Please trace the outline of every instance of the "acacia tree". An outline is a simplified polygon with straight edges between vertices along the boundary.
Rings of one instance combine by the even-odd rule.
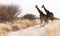
[[[35,15],[31,14],[27,14],[22,17],[25,19],[33,20],[36,19]]]

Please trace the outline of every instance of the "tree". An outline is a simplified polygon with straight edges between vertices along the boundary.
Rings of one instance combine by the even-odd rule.
[[[16,5],[0,5],[0,21],[11,21],[19,15],[18,12],[19,14],[18,10],[19,12],[19,7]]]
[[[31,14],[27,14],[22,17],[25,19],[33,20],[36,19],[35,15]]]

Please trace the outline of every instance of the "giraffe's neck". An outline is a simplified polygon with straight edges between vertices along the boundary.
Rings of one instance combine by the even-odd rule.
[[[43,14],[43,12],[37,7],[38,12],[41,14]]]
[[[45,12],[48,14],[51,12],[44,7]]]

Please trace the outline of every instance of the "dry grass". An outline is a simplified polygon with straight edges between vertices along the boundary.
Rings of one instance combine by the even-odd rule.
[[[52,22],[45,26],[46,32],[47,32],[46,36],[60,36],[60,20],[56,20]]]
[[[24,29],[29,27],[32,26],[36,25],[40,23],[40,20],[39,19],[33,20],[23,19],[25,20],[19,19],[17,19],[12,22],[10,22],[0,23],[0,31],[1,29],[0,33],[2,33],[0,35],[3,34],[13,31]],[[38,22],[37,23],[37,21],[38,21]]]
[[[7,34],[5,33],[10,32],[14,29],[9,25],[4,23],[0,23],[0,36],[3,34]]]
[[[11,24],[13,28],[14,26],[15,28],[20,30],[21,29],[22,29],[32,26],[36,25],[40,23],[40,20],[36,19],[37,20],[30,20],[26,19],[22,20],[20,19],[16,19],[18,20],[14,20],[12,23],[14,24]],[[37,23],[37,21],[38,21],[38,22]]]

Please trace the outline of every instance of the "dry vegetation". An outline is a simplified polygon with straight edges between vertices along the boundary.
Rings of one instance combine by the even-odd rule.
[[[13,31],[15,31],[27,28],[31,26],[32,26],[36,25],[40,23],[40,20],[38,19],[34,20],[30,20],[26,19],[25,20],[17,19],[15,20],[11,23],[11,22],[0,23],[0,29],[1,27],[0,31],[1,29],[0,33],[3,34]],[[37,21],[38,21],[38,22],[37,23]]]
[[[15,14],[17,14],[19,10],[18,11],[19,8],[17,6],[13,5],[0,5],[0,22],[8,21],[12,21],[15,17],[16,18],[17,15]]]

